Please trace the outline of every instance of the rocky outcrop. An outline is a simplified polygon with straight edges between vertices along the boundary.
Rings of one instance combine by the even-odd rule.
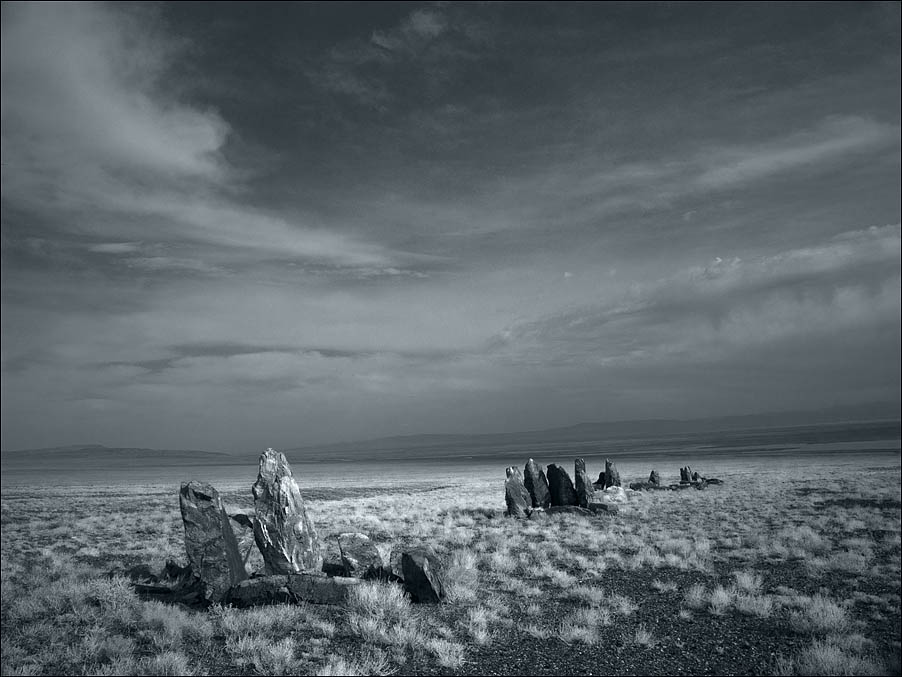
[[[376,578],[381,575],[383,564],[382,558],[377,548],[367,535],[360,533],[342,533],[337,538],[340,554],[340,559],[344,576],[356,578]]]
[[[564,468],[558,464],[551,464],[547,466],[547,478],[549,486],[550,497],[552,506],[570,506],[578,504],[577,498],[573,482]]]
[[[180,509],[185,531],[185,545],[191,572],[199,579],[202,599],[208,603],[218,603],[224,599],[230,588],[247,578],[237,541],[219,495],[215,488],[208,484],[192,481],[180,485]]]
[[[308,517],[300,491],[284,455],[272,449],[268,449],[261,454],[257,481],[253,486],[256,515],[254,522],[254,538],[265,562],[265,574],[286,574],[319,569],[321,564],[320,543],[313,525]]]
[[[524,485],[529,493],[531,501],[531,507],[536,508],[547,508],[551,503],[549,487],[547,479],[545,474],[533,459],[529,459],[525,466],[524,473]]]
[[[589,504],[594,498],[594,488],[586,469],[585,459],[581,458],[575,458],[575,489],[578,505],[586,509]]]
[[[532,508],[532,501],[530,493],[525,486],[519,470],[516,466],[511,466],[506,469],[507,478],[505,482],[505,496],[506,510],[505,515],[513,517],[527,517]]]
[[[443,567],[435,552],[430,547],[420,547],[403,552],[401,561],[404,587],[413,602],[422,603],[439,603],[445,596],[443,573]]]
[[[612,486],[621,487],[621,480],[619,472],[617,469],[615,464],[609,459],[605,459],[604,484],[604,488],[606,489]]]

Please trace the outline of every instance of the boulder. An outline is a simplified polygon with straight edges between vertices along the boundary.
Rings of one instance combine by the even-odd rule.
[[[513,517],[526,517],[532,509],[532,499],[530,494],[525,486],[518,468],[514,466],[511,466],[506,469],[507,478],[505,482],[505,496],[506,510],[505,515]]]
[[[594,488],[586,469],[585,459],[581,458],[575,458],[575,489],[578,505],[585,508],[594,499]]]
[[[237,541],[218,493],[211,485],[194,481],[181,484],[180,493],[180,508],[185,531],[185,544],[190,568],[202,585],[202,598],[209,603],[217,603],[222,601],[230,589],[247,577]]]
[[[605,459],[605,467],[604,476],[605,474],[604,485],[605,489],[612,486],[621,487],[621,480],[619,472],[617,469],[615,464],[609,459]]]
[[[648,483],[652,485],[659,486],[661,485],[660,475],[657,470],[652,470],[649,476]]]
[[[344,576],[356,578],[375,578],[380,576],[383,565],[382,557],[375,545],[368,536],[362,533],[342,533],[337,537]]]
[[[531,507],[536,508],[546,508],[551,504],[549,486],[548,481],[545,474],[533,459],[529,459],[525,466],[524,473],[524,485],[529,493],[531,501]]]
[[[254,537],[264,561],[266,574],[285,574],[319,569],[321,564],[320,543],[313,525],[308,517],[302,497],[289,465],[284,455],[270,448],[260,455],[258,479],[253,486],[255,504]]]
[[[388,566],[386,567],[388,571],[388,580],[404,581],[402,562],[403,556],[403,550],[393,548],[390,553]]]
[[[588,504],[588,509],[593,513],[599,514],[598,513],[611,515],[615,515],[619,513],[619,507],[617,504],[609,503],[602,501],[594,501]]]
[[[295,600],[317,604],[341,604],[345,603],[354,587],[362,581],[358,578],[342,577],[329,577],[320,573],[302,573],[288,575],[287,589]]]
[[[701,475],[697,472],[693,472],[691,477],[691,481],[694,482],[698,482],[702,480],[703,479]]]
[[[709,478],[706,480],[707,484],[714,485],[719,485],[723,484],[723,480],[716,478]]]
[[[323,557],[323,562],[321,568],[322,572],[329,576],[345,576],[345,567],[342,561],[340,551],[336,545],[334,548],[328,548]]]
[[[604,490],[599,498],[606,503],[626,503],[628,499],[626,492],[621,486],[611,486]]]
[[[551,506],[570,506],[578,504],[577,498],[573,482],[564,468],[558,464],[551,464],[547,466],[547,477],[551,502]]]
[[[402,555],[402,570],[404,581],[404,588],[414,602],[421,603],[439,603],[445,596],[443,576],[443,567],[435,552],[429,547],[421,547],[405,551]]]

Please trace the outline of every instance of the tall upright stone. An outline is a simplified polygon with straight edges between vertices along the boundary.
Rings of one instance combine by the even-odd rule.
[[[687,483],[691,482],[691,470],[690,466],[680,467],[680,481]]]
[[[531,504],[533,508],[539,507],[546,508],[550,506],[551,502],[548,482],[545,474],[533,459],[529,459],[525,466],[524,473],[524,484],[531,498]]]
[[[594,488],[586,469],[585,459],[581,458],[575,458],[575,488],[578,504],[586,509],[594,497]]]
[[[263,557],[266,575],[279,575],[319,569],[322,561],[319,541],[314,526],[308,517],[300,491],[284,454],[269,448],[260,455],[258,479],[253,486],[256,515],[254,522],[254,538]]]
[[[223,600],[230,588],[247,578],[237,541],[219,495],[215,488],[208,484],[195,481],[180,484],[180,508],[185,531],[185,544],[190,568],[200,581],[200,587],[205,603],[217,603]]]
[[[506,515],[514,517],[526,517],[531,510],[531,497],[523,482],[521,474],[519,470],[516,466],[511,466],[506,469],[505,493]]]
[[[561,465],[557,464],[549,464],[547,467],[547,478],[549,486],[550,497],[552,506],[571,506],[578,505],[577,498],[573,483],[569,475]]]
[[[609,459],[605,459],[605,489],[612,486],[621,487],[621,480],[619,472],[617,469],[615,464]]]
[[[652,470],[649,477],[648,482],[650,485],[657,486],[661,485],[660,475],[657,470]]]

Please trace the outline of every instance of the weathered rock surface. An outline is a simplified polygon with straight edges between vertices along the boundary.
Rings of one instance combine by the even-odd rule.
[[[344,576],[356,578],[375,578],[380,576],[383,566],[382,558],[376,546],[366,534],[360,533],[342,533],[337,538],[340,554],[340,558]]]
[[[506,510],[505,514],[512,517],[526,517],[532,509],[532,499],[530,494],[525,486],[519,470],[516,466],[511,466],[506,469],[507,478],[505,482],[505,496]]]
[[[341,558],[341,553],[336,543],[335,546],[329,548],[324,552],[323,561],[321,568],[322,572],[329,576],[345,576],[345,568]]]
[[[264,560],[266,574],[285,574],[319,569],[321,564],[320,543],[313,525],[308,517],[300,491],[284,454],[268,448],[260,456],[258,477],[253,487],[256,515],[254,522],[254,532],[255,540]]]
[[[404,581],[404,577],[402,563],[403,555],[403,551],[399,549],[392,549],[389,556],[388,566],[386,567],[388,580]]]
[[[524,473],[524,485],[529,493],[531,501],[531,507],[535,508],[539,507],[543,508],[547,508],[551,503],[548,481],[545,474],[533,459],[529,459],[525,466]]]
[[[194,481],[180,485],[180,508],[185,530],[185,544],[190,568],[201,581],[203,599],[210,603],[221,602],[231,588],[247,577],[230,520],[224,509],[218,493],[211,485]]]
[[[605,489],[612,486],[621,487],[621,480],[619,472],[617,469],[615,464],[609,459],[605,459],[604,484]]]
[[[558,464],[551,464],[547,466],[547,477],[551,501],[551,506],[570,506],[578,504],[576,493],[572,480],[564,468]]]
[[[659,486],[661,485],[660,475],[657,470],[652,470],[649,477],[648,482],[649,484]]]
[[[578,505],[585,508],[594,498],[594,488],[586,469],[585,460],[580,457],[575,459],[575,489]]]
[[[602,501],[593,501],[588,504],[588,509],[593,513],[604,513],[610,515],[615,515],[619,513],[619,507],[617,504],[609,503]]]
[[[429,547],[421,547],[405,551],[402,555],[402,570],[404,581],[404,588],[414,602],[423,603],[439,603],[445,596],[443,576],[443,567],[435,552]]]
[[[243,581],[229,591],[228,602],[234,606],[242,608],[251,606],[267,604],[290,603],[295,601],[288,587],[289,575],[274,575],[254,578]]]

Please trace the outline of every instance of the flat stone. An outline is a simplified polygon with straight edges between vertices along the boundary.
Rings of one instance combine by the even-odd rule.
[[[189,565],[195,576],[200,579],[203,589],[202,596],[209,603],[221,602],[231,588],[247,578],[237,541],[219,495],[215,488],[208,484],[193,481],[180,485],[180,509],[185,530],[185,544]]]
[[[274,575],[254,578],[243,581],[229,591],[228,602],[237,607],[247,607],[266,604],[289,603],[295,601],[288,588],[288,575]]]
[[[323,574],[315,573],[288,574],[287,589],[296,600],[317,604],[342,604],[346,602],[352,589],[362,581],[358,578],[340,577],[329,577]]]
[[[322,560],[319,540],[313,525],[307,514],[299,488],[284,454],[268,448],[260,456],[258,477],[253,487],[255,503],[254,537],[264,561],[266,574],[285,574],[320,569]]]

